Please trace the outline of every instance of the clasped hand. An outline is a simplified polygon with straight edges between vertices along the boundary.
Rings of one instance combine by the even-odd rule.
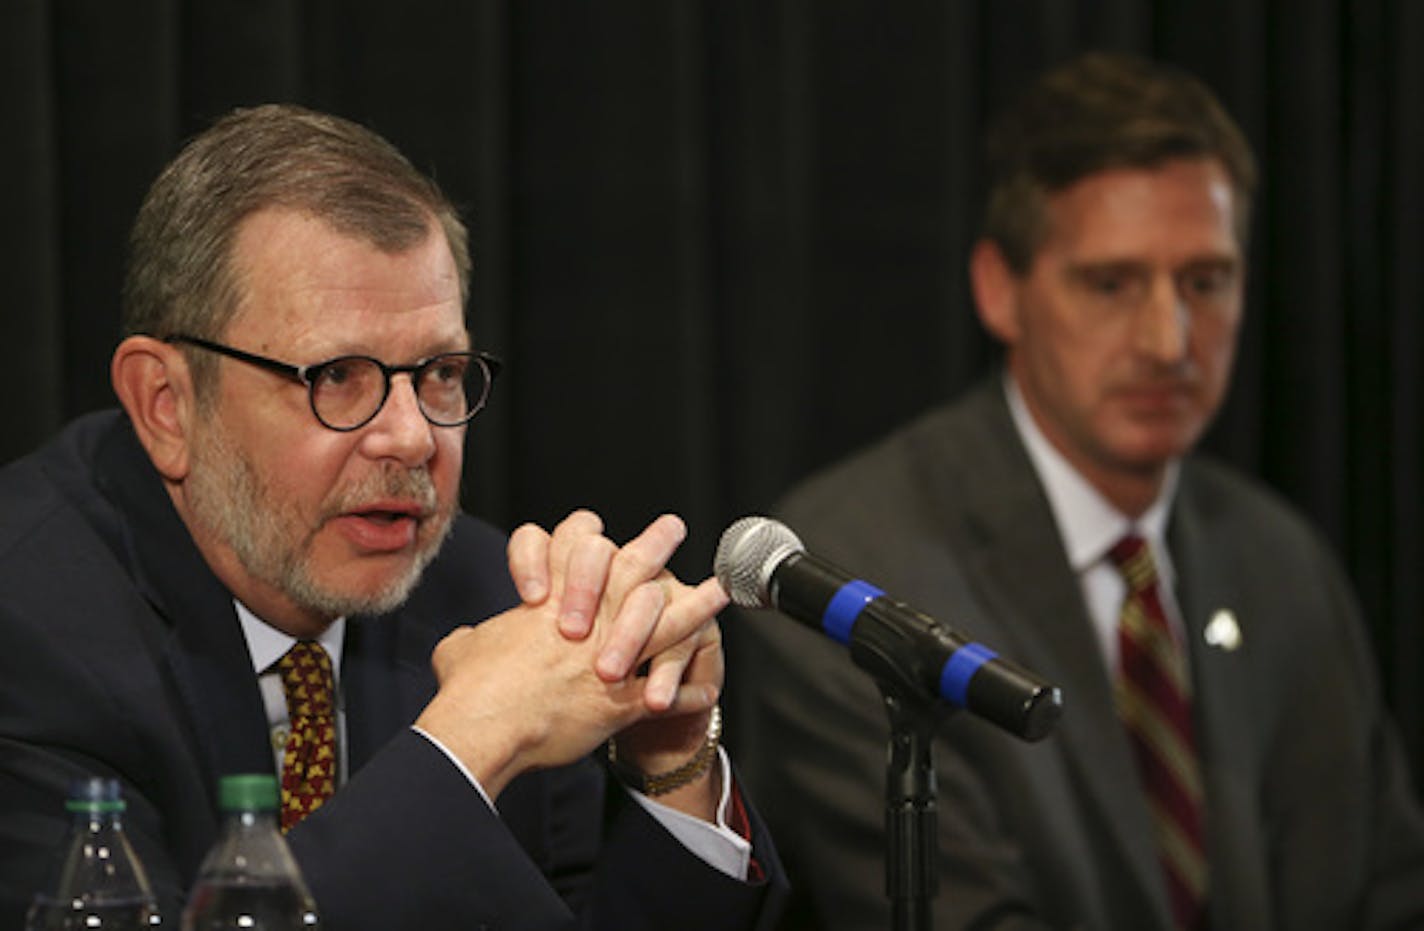
[[[665,566],[687,532],[680,518],[664,514],[621,548],[605,538],[601,520],[590,511],[576,511],[549,533],[527,523],[509,538],[509,566],[523,604],[476,626],[456,629],[438,645],[432,659],[440,690],[417,722],[462,760],[493,799],[520,772],[573,762],[616,734],[621,758],[649,773],[671,769],[691,757],[700,746],[723,683],[723,657],[716,615],[726,604],[726,596],[714,578],[692,587],[678,581]],[[699,802],[691,807],[699,814],[707,807]]]

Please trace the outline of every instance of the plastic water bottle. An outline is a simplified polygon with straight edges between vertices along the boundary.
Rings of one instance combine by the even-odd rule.
[[[293,931],[320,928],[316,907],[277,823],[278,789],[273,775],[227,775],[220,781],[220,805],[225,820],[219,838],[205,857],[182,917],[182,931],[215,931],[233,929],[252,931]]]
[[[106,931],[138,931],[160,926],[158,907],[143,867],[123,831],[122,818],[125,807],[117,780],[93,777],[76,781],[65,806],[73,817],[68,839],[61,851],[53,881],[46,890],[37,894],[27,916],[26,931],[86,931],[91,928]]]

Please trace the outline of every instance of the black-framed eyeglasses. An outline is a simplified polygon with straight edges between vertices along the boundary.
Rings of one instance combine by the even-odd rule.
[[[399,373],[410,374],[421,414],[434,426],[453,427],[467,423],[484,407],[495,377],[503,364],[496,356],[477,351],[443,353],[408,365],[390,365],[371,357],[359,355],[342,356],[310,365],[294,365],[198,337],[178,334],[166,337],[165,342],[191,345],[272,371],[307,386],[312,413],[325,427],[342,432],[354,431],[368,423],[380,412],[390,393],[392,376]]]

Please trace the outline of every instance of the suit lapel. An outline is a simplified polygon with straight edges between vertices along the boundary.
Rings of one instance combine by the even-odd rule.
[[[968,554],[969,580],[993,625],[1005,633],[1001,651],[1053,680],[1064,692],[1064,713],[1053,740],[1095,821],[1120,855],[1115,864],[1103,864],[1103,869],[1124,871],[1167,924],[1165,893],[1158,867],[1148,811],[1142,801],[1129,745],[1117,722],[1110,682],[1075,574],[1067,563],[1049,504],[1013,425],[997,380],[973,402],[972,436],[951,439],[975,451],[975,459],[961,477],[966,486],[954,496],[968,502],[960,550]]]
[[[348,623],[343,656],[342,685],[346,707],[349,770],[353,775],[381,747],[388,743],[400,728],[409,726],[434,693],[435,685],[429,661],[434,641],[421,625],[407,622],[396,616],[354,618]]]
[[[1258,805],[1260,741],[1251,731],[1259,703],[1245,653],[1251,618],[1243,614],[1241,583],[1235,575],[1239,564],[1234,557],[1206,544],[1205,509],[1197,504],[1190,462],[1183,475],[1168,539],[1178,579],[1176,593],[1182,612],[1194,686],[1194,717],[1207,797],[1207,840],[1210,863],[1235,865],[1232,870],[1211,876],[1210,909],[1219,916],[1260,914],[1261,905],[1250,892],[1262,888],[1267,878],[1250,874],[1262,866],[1243,857],[1240,852],[1264,849],[1264,840],[1255,834],[1263,820]]]
[[[217,776],[224,773],[273,771],[273,756],[268,744],[266,717],[230,595],[205,564],[126,420],[120,419],[99,455],[98,469],[103,490],[123,516],[123,544],[140,592],[169,627],[163,650],[176,696],[173,704],[185,711],[193,741],[209,771],[205,773],[209,793],[215,800]]]

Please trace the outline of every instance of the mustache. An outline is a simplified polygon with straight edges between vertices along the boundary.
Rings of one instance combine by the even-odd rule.
[[[330,518],[361,509],[371,502],[393,499],[416,502],[424,516],[433,513],[438,505],[438,496],[433,479],[426,468],[407,469],[392,465],[388,465],[383,469],[339,490],[323,509],[323,518]]]

